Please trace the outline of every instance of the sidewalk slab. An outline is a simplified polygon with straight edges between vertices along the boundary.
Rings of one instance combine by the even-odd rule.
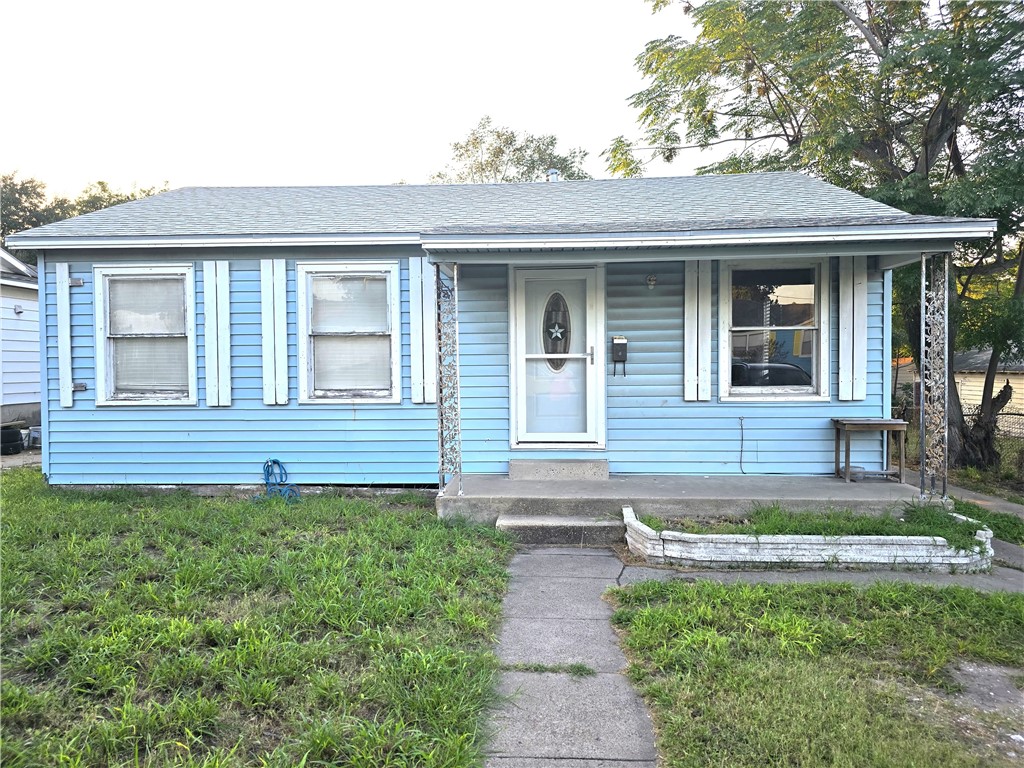
[[[657,762],[653,760],[611,760],[600,759],[596,760],[586,759],[579,760],[571,759],[561,759],[553,766],[550,759],[544,758],[500,757],[490,757],[485,760],[484,768],[657,768]]]
[[[955,486],[947,486],[948,495],[957,499],[973,503],[989,511],[1011,513],[1024,519],[1024,506],[998,497],[969,490]]]
[[[621,572],[623,564],[605,550],[606,557],[596,557],[573,554],[553,556],[546,554],[525,554],[514,559],[510,567],[511,574],[515,577],[559,577],[586,578],[602,578],[612,585]]]
[[[996,539],[992,539],[992,545],[994,552],[994,560],[999,562],[999,564],[1018,570],[1024,570],[1024,547]]]
[[[617,674],[601,674],[579,680],[565,674],[505,672],[499,687],[499,694],[508,698],[492,718],[495,731],[489,750],[492,756],[549,759],[655,761],[656,757],[653,727],[645,707],[624,676]]]
[[[617,638],[607,618],[592,620],[570,619],[546,619],[529,617],[505,619],[497,643],[496,652],[502,663],[509,665],[524,664],[566,665],[576,663],[584,664],[598,672],[616,672],[625,669],[626,660],[617,643]]]
[[[600,598],[608,587],[614,585],[614,580],[599,578],[533,577],[513,577],[503,604],[503,612],[506,618],[592,619],[608,619],[612,613],[611,607]]]

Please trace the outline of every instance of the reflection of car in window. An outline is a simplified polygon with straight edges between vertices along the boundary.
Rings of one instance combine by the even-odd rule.
[[[732,386],[764,387],[773,386],[813,386],[812,377],[804,370],[797,365],[786,363],[756,363],[734,362],[732,366],[731,380]]]

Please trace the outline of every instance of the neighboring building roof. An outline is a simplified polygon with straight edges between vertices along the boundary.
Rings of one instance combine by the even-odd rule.
[[[953,371],[958,372],[986,372],[992,353],[992,349],[974,349],[956,353],[953,358]],[[1018,372],[1024,372],[1024,363],[1005,363],[1001,361],[998,369],[999,373]]]
[[[305,236],[391,236],[391,242],[414,242],[425,236],[444,237],[601,234],[612,233],[674,233],[682,238],[695,232],[748,231],[781,228],[902,228],[932,232],[938,226],[946,237],[978,229],[979,220],[911,215],[797,172],[519,184],[319,187],[194,187],[175,190],[9,236],[9,247],[87,247],[121,240],[141,244],[178,244],[199,238],[229,240]]]
[[[38,290],[37,281],[37,273],[35,268],[24,263],[0,247],[0,284]]]

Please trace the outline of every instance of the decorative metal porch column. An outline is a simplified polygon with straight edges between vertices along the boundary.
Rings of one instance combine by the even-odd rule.
[[[947,494],[948,444],[948,306],[949,253],[921,253],[921,283],[920,366],[921,388],[920,438],[921,450],[920,490],[922,498],[934,497],[941,485],[941,498],[945,499]]]
[[[452,264],[450,278],[445,274],[441,264],[436,264],[436,277],[438,321],[437,327],[438,369],[437,383],[438,389],[439,496],[443,496],[448,479],[458,477],[458,496],[463,494],[462,480],[459,376],[458,307],[458,264]]]

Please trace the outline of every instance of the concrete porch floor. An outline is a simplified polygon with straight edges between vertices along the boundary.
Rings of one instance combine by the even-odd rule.
[[[483,524],[494,524],[500,516],[581,516],[620,519],[623,504],[630,504],[636,513],[698,517],[742,515],[758,504],[770,504],[777,501],[793,510],[851,509],[860,512],[877,514],[920,499],[918,487],[889,480],[869,478],[849,483],[831,476],[657,476],[611,475],[607,480],[511,480],[507,475],[465,475],[463,479],[464,495],[458,496],[457,481],[451,482],[436,504],[439,516],[446,518],[460,516]]]

